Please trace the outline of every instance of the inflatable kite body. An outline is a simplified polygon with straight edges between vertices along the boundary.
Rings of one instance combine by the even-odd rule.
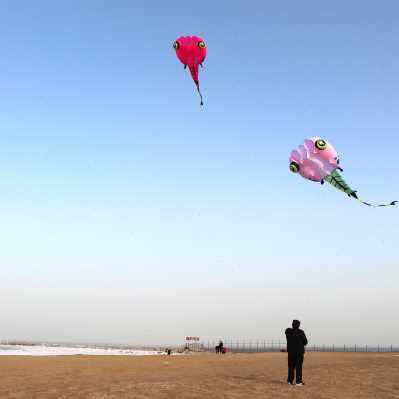
[[[387,206],[396,205],[397,200],[386,204],[373,204],[364,201],[359,198],[354,190],[351,189],[341,176],[338,171],[343,171],[339,164],[340,163],[337,151],[329,142],[318,137],[313,137],[305,140],[304,145],[299,145],[297,150],[293,150],[289,159],[290,163],[290,170],[294,173],[299,173],[303,178],[323,184],[326,181],[335,187],[368,206]]]
[[[207,52],[207,48],[205,43],[203,39],[199,37],[195,36],[189,36],[183,37],[184,36],[177,38],[173,45],[177,56],[179,60],[183,63],[185,68],[189,68],[192,78],[196,86],[201,99],[201,105],[203,105],[202,96],[199,85],[199,66],[201,66],[205,59]]]

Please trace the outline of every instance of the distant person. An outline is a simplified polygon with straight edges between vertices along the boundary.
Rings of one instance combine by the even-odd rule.
[[[219,343],[216,347],[215,345],[215,350],[216,354],[223,354],[225,353],[223,343],[222,341],[219,341]]]
[[[292,385],[294,380],[294,372],[296,379],[296,385],[300,386],[304,385],[302,378],[302,367],[304,358],[305,348],[308,342],[305,334],[303,330],[299,329],[300,321],[294,319],[292,323],[292,328],[287,328],[285,332],[286,337],[287,341],[288,363],[288,378],[287,380],[288,384]]]

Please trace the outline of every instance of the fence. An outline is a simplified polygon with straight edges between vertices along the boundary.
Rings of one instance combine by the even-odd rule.
[[[233,340],[222,340],[225,346],[230,352],[237,353],[250,353],[273,352],[280,352],[286,350],[286,343],[282,341],[266,341],[259,340],[255,341]],[[371,352],[375,353],[394,352],[399,352],[399,345],[356,345],[358,344],[350,345],[314,345],[316,344],[306,346],[306,352]],[[218,345],[219,341],[209,341],[201,343],[202,350],[213,352],[215,351],[215,346]]]

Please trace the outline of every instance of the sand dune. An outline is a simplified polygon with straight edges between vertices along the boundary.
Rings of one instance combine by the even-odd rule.
[[[366,398],[381,399],[399,398],[399,358],[389,354],[364,354],[312,353],[306,354],[304,377],[307,385],[303,387],[289,386],[285,384],[286,374],[286,353],[268,353],[251,355],[237,354],[218,356],[209,354],[171,357],[158,356],[142,357],[89,356],[49,357],[0,357],[0,398],[83,398],[87,399],[132,398],[137,399],[152,398],[188,398],[220,399],[229,398],[245,399],[270,398],[305,398],[309,399],[338,398],[343,399]]]

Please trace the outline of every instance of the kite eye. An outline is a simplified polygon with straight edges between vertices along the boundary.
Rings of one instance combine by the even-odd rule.
[[[291,172],[296,173],[298,173],[300,169],[300,168],[299,164],[293,161],[290,164],[290,168]]]
[[[315,147],[320,150],[325,150],[327,146],[327,145],[326,141],[322,139],[317,139],[315,143]]]
[[[199,43],[198,41],[198,47],[202,49],[206,47],[206,45],[204,41],[200,41]]]
[[[179,42],[175,41],[173,44],[173,48],[176,50],[177,50],[181,47],[180,46]]]

